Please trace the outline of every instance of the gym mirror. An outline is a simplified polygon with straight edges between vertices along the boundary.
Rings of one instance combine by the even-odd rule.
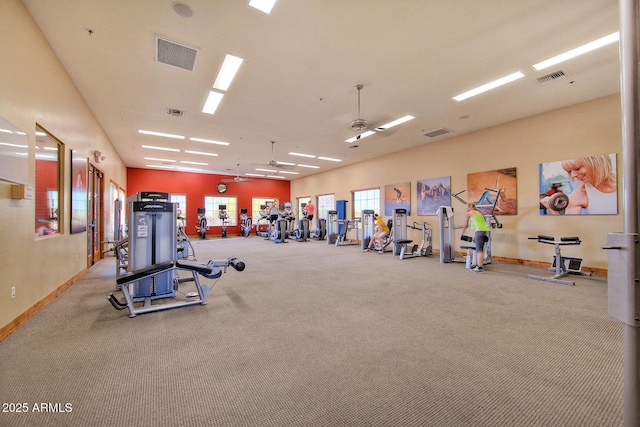
[[[28,184],[28,151],[29,143],[27,134],[0,117],[0,179],[16,183],[24,184]]]
[[[57,234],[62,232],[61,226],[62,222],[61,213],[61,175],[62,156],[64,152],[64,145],[40,126],[36,126],[35,166],[36,171],[35,188],[35,236],[43,236]]]

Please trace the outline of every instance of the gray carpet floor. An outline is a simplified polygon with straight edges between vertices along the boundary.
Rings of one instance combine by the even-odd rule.
[[[214,284],[205,304],[129,317],[127,311],[115,311],[106,298],[115,289],[115,260],[108,257],[0,344],[0,426],[280,426],[622,426],[622,324],[608,317],[606,277],[575,277],[576,287],[526,279],[526,273],[551,275],[543,268],[493,262],[482,275],[468,272],[462,263],[440,264],[437,256],[399,261],[390,254],[364,253],[356,246],[337,247],[316,241],[277,244],[255,237],[193,241],[199,262],[236,256],[248,265],[243,273],[231,269]]]

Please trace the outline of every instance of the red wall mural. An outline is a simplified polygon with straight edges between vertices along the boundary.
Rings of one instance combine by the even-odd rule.
[[[197,219],[197,207],[204,207],[204,196],[220,196],[215,187],[223,179],[233,178],[233,176],[169,171],[132,168],[127,168],[127,197],[142,191],[151,191],[166,192],[172,194],[186,194],[186,202],[187,210],[186,215],[188,222],[187,235],[197,235],[196,229],[192,226]],[[278,198],[282,202],[290,200],[290,182],[270,179],[251,178],[252,182],[239,183],[233,182],[225,182],[227,190],[224,197],[238,197],[238,208],[248,208],[250,216],[253,216],[252,207],[252,197]],[[228,226],[228,235],[240,235],[240,226]],[[220,235],[220,226],[211,226],[210,235]]]

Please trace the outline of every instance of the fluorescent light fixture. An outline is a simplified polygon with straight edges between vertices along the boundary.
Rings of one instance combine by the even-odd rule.
[[[368,131],[366,132],[365,132],[349,139],[348,139],[344,141],[350,143],[372,135],[376,133],[373,131]]]
[[[383,131],[390,128],[414,119],[415,119],[415,117],[411,115],[407,115],[403,117],[383,125],[376,128],[377,131]]]
[[[177,160],[166,159],[158,158],[144,157],[145,160],[157,161],[164,162],[170,162],[175,163],[176,161]]]
[[[174,167],[173,166],[152,164],[147,164],[146,167],[157,168],[170,169],[174,169]]]
[[[187,161],[180,161],[180,163],[185,164],[197,165],[208,166],[208,163],[199,162]]]
[[[301,164],[296,165],[299,167],[310,168],[319,168],[319,166],[316,166]]]
[[[227,146],[231,144],[228,142],[219,141],[206,139],[200,138],[196,138],[190,137],[189,140],[193,141],[206,143],[219,145],[223,145]]]
[[[213,91],[210,91],[206,102],[203,108],[202,112],[204,113],[213,115],[218,107],[224,95],[221,93]]]
[[[177,139],[183,139],[186,137],[184,136],[158,132],[142,130],[138,130],[139,133],[144,134],[155,136]]]
[[[471,90],[459,95],[453,97],[453,99],[457,101],[461,101],[474,96],[480,94],[516,80],[524,77],[524,74],[519,71],[511,74],[486,84]]]
[[[242,58],[228,54],[226,54],[221,67],[214,83],[213,88],[218,90],[227,91],[235,76],[239,68],[243,61],[243,58]]]
[[[539,71],[567,60],[589,52],[612,43],[619,41],[619,31],[589,43],[556,56],[541,62],[533,65],[533,68]]]
[[[317,156],[308,154],[293,152],[289,152],[288,154],[290,155],[303,157],[310,158],[317,158],[315,157]]]
[[[197,151],[185,150],[185,153],[192,154],[208,156],[218,156],[218,154],[214,153],[210,153]]]
[[[262,174],[248,173],[243,174],[246,176],[260,177],[264,177],[266,175]]]
[[[333,158],[319,156],[318,159],[323,160],[337,162],[339,162],[343,161],[341,159],[337,159]]]
[[[286,178],[282,176],[272,175],[267,175],[268,178],[275,178],[280,179],[284,179]]]
[[[177,169],[183,171],[202,171],[202,169],[198,168],[185,167],[179,166],[178,165]]]
[[[19,148],[28,148],[28,145],[13,144],[11,143],[0,142],[0,145],[2,145]]]
[[[158,150],[175,152],[180,152],[180,149],[171,148],[154,146],[145,145],[141,145],[142,149],[143,148]]]
[[[257,168],[254,170],[258,171],[272,173],[277,173],[277,171],[275,170],[261,168]]]
[[[299,172],[287,171],[280,171],[281,174],[286,174],[295,175],[299,174]]]
[[[250,0],[249,2],[249,6],[253,7],[267,14],[271,14],[270,13],[275,4],[276,0]]]
[[[295,163],[285,162],[280,161],[276,161],[276,163],[282,165],[295,166]]]
[[[0,132],[5,133],[14,133],[10,130],[7,130],[7,129],[0,128]]]
[[[35,156],[36,159],[49,160],[49,159],[54,160],[52,159],[57,159],[57,156],[50,155],[46,154],[36,153]]]
[[[51,147],[45,146],[43,147],[42,148],[42,149],[50,151],[58,151],[58,147]]]

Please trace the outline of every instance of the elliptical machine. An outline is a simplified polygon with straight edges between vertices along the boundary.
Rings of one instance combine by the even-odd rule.
[[[226,211],[226,205],[220,205],[218,206],[219,212],[218,216],[221,221],[222,221],[221,228],[221,237],[226,239],[227,235],[228,215]]]
[[[248,215],[248,209],[244,208],[240,208],[240,227],[241,235],[244,237],[249,237],[251,231],[252,225],[252,221],[250,217]]]
[[[209,229],[209,227],[207,223],[206,212],[205,208],[199,208],[197,209],[198,221],[196,227],[198,233],[198,237],[201,239],[205,239],[206,237],[206,233]]]

